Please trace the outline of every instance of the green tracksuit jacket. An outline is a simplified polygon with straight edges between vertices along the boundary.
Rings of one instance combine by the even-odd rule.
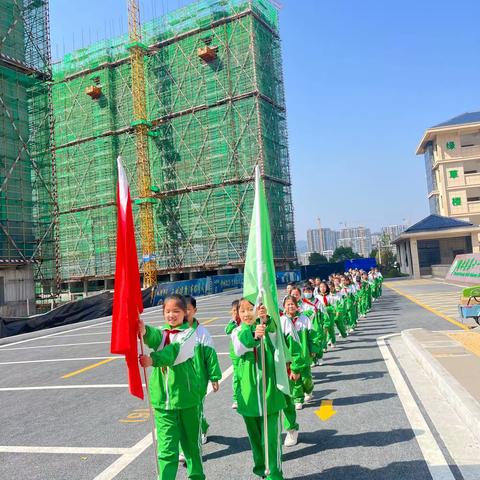
[[[263,416],[263,409],[261,355],[260,340],[255,339],[254,334],[256,326],[261,321],[257,320],[253,325],[243,324],[232,332],[232,340],[235,354],[239,357],[237,367],[237,376],[238,382],[236,394],[238,405],[238,413],[246,417],[256,417]],[[276,380],[274,358],[274,346],[270,337],[282,333],[276,331],[275,323],[269,318],[267,322],[267,333],[265,337],[266,389],[266,397],[268,415],[281,411],[285,406],[285,399],[283,393],[276,387]]]
[[[195,369],[200,380],[202,399],[206,396],[209,381],[210,382],[217,382],[221,379],[222,375],[217,355],[212,338],[208,330],[195,319],[194,319],[192,327],[195,331],[196,337],[196,344],[194,352],[194,363]]]
[[[150,354],[154,367],[150,380],[149,387],[152,407],[168,410],[187,408],[199,405],[202,399],[202,392],[200,380],[194,365],[194,355],[196,343],[195,331],[189,327],[188,322],[172,330],[168,325],[158,328],[146,326],[146,333],[143,338],[146,345],[155,351]],[[167,330],[177,331],[179,333],[167,334]],[[170,343],[164,347],[168,334]]]

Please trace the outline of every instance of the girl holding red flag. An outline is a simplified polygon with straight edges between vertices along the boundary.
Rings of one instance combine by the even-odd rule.
[[[147,326],[140,320],[140,332],[146,345],[153,350],[151,355],[140,355],[140,366],[145,367],[154,367],[150,380],[149,387],[151,402],[155,412],[155,421],[157,429],[158,443],[159,480],[175,480],[178,468],[180,443],[186,459],[188,478],[194,480],[205,480],[199,443],[200,433],[200,411],[202,399],[200,381],[194,366],[194,355],[196,343],[195,331],[189,327],[187,320],[187,302],[182,295],[171,295],[164,300],[163,309],[166,325],[159,328]]]

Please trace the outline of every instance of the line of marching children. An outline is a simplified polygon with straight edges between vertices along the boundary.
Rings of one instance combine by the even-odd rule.
[[[231,336],[230,355],[233,366],[233,407],[243,418],[252,450],[254,466],[253,471],[257,476],[271,480],[282,480],[282,425],[286,431],[285,446],[297,445],[299,428],[296,412],[313,398],[312,366],[321,365],[321,359],[328,350],[335,347],[337,334],[345,337],[356,328],[359,319],[367,314],[373,302],[381,296],[383,278],[376,268],[368,272],[352,270],[342,275],[331,275],[327,281],[312,278],[302,286],[289,284],[280,309],[280,328],[284,337],[289,359],[285,366],[289,378],[291,395],[286,395],[279,390],[276,379],[274,337],[279,334],[277,324],[262,305],[256,308],[244,297],[232,303],[231,320],[226,328],[226,333]],[[146,345],[153,350],[149,355],[140,355],[141,367],[154,367],[149,384],[150,398],[154,412],[158,443],[159,480],[175,480],[180,460],[185,460],[189,480],[202,480],[206,478],[203,470],[201,445],[207,441],[208,424],[204,415],[203,406],[209,382],[213,391],[217,393],[222,375],[211,335],[196,319],[196,300],[191,296],[171,295],[165,299],[163,306],[165,325],[158,328],[140,323],[140,332]],[[268,444],[265,449],[264,432],[264,412],[267,416]],[[265,374],[267,412],[265,412],[262,385]],[[263,338],[265,359],[259,346]],[[268,465],[264,464],[268,448]],[[262,359],[265,363],[265,371],[262,370]]]

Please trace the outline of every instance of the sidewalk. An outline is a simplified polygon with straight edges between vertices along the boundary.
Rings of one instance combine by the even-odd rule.
[[[402,332],[402,337],[415,359],[438,388],[444,397],[476,438],[480,441],[480,332],[472,331],[430,331],[423,329],[413,329]]]

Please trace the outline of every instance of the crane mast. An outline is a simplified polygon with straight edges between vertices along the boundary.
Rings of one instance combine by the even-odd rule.
[[[155,253],[153,210],[153,204],[156,200],[152,197],[150,167],[148,153],[148,133],[150,124],[147,119],[146,96],[146,88],[144,68],[144,58],[146,47],[142,42],[139,5],[137,0],[128,0],[128,15],[129,45],[131,68],[133,110],[134,120],[132,124],[135,134],[138,199],[135,203],[139,204],[140,216],[140,231],[143,265],[143,284],[144,288],[156,285],[157,281],[157,269]]]

